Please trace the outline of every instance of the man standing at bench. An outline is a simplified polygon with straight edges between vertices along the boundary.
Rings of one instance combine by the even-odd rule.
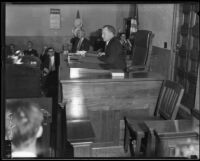
[[[114,27],[110,25],[105,25],[102,30],[102,37],[103,39],[106,43],[105,49],[105,53],[99,53],[98,55],[100,60],[106,62],[104,63],[108,64],[107,68],[110,69],[122,69],[124,72],[126,68],[125,57],[123,53],[123,49],[121,44],[117,38],[116,39],[115,34],[116,32]]]

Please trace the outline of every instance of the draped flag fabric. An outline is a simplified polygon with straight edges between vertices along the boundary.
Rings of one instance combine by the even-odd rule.
[[[77,31],[81,29],[83,25],[82,20],[80,17],[80,14],[78,9],[74,23],[74,28],[73,26],[72,32],[75,36],[77,32]]]
[[[76,18],[74,22],[74,26],[77,28],[83,27],[82,26],[82,19],[81,21],[79,10],[77,12]]]
[[[138,9],[138,5],[136,4],[131,4],[129,16],[131,17],[131,24],[130,33],[138,32],[137,31],[139,23]]]

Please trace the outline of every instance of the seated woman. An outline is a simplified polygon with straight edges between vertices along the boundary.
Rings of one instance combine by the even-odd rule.
[[[6,139],[7,139],[11,140],[12,146],[12,152],[11,157],[14,158],[26,158],[24,157],[35,158],[39,153],[39,152],[36,145],[37,138],[41,137],[43,131],[42,124],[43,118],[43,114],[40,110],[39,106],[36,104],[28,102],[20,101],[16,101],[14,102],[10,102],[7,104],[6,111]]]

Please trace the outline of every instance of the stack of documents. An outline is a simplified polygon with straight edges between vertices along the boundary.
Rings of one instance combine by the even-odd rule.
[[[112,79],[124,79],[125,75],[125,73],[121,71],[112,71]]]

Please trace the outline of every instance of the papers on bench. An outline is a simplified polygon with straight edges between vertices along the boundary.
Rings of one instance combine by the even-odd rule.
[[[112,79],[124,79],[125,75],[126,74],[122,71],[118,70],[111,70],[112,75]]]

